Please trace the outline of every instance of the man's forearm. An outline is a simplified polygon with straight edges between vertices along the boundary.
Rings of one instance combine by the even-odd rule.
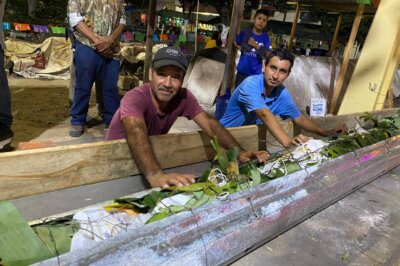
[[[146,178],[157,175],[161,172],[161,168],[156,158],[149,138],[145,130],[138,128],[130,128],[127,132],[127,141],[133,157],[136,164],[142,172]]]
[[[78,23],[79,24],[75,26],[75,29],[80,33],[86,37],[91,41],[94,43],[96,41],[97,35],[88,27],[84,21],[82,21]]]
[[[311,120],[301,115],[301,116],[297,118],[294,120],[295,124],[299,126],[301,128],[307,131],[317,134],[321,136],[327,136],[329,135],[326,130],[322,128],[316,124]]]
[[[291,144],[292,140],[282,128],[277,120],[273,114],[268,110],[264,109],[260,109],[255,111],[258,117],[262,120],[264,124],[267,128],[270,133],[272,134],[275,139],[285,147],[289,147]]]
[[[119,24],[117,27],[112,33],[109,37],[113,40],[111,41],[115,41],[122,33],[124,29],[125,25],[123,24]]]

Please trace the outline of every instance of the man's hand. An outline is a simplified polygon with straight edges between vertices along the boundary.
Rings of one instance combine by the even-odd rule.
[[[328,130],[327,131],[327,135],[332,136],[334,137],[339,135],[342,134],[346,134],[348,131],[348,126],[347,128],[346,124],[341,124],[343,125],[336,126],[335,128]]]
[[[264,151],[243,151],[239,153],[239,157],[238,158],[240,162],[246,162],[251,160],[252,159],[256,159],[260,162],[265,162],[269,157],[269,156],[268,152]]]
[[[300,134],[296,136],[292,139],[291,144],[295,146],[297,146],[310,140],[311,139],[313,138],[311,137],[306,136],[304,135]]]
[[[173,173],[169,174],[161,172],[160,173],[147,177],[148,180],[152,188],[153,187],[160,187],[164,188],[172,186],[178,186],[176,187],[186,186],[195,183],[195,178],[193,175],[183,174]]]
[[[105,37],[99,36],[97,40],[95,41],[94,42],[94,46],[98,52],[102,54],[103,53],[110,49],[113,42],[112,38],[108,37]]]

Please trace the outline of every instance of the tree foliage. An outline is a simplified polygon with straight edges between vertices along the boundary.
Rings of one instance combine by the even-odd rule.
[[[67,4],[68,0],[38,0],[36,4],[35,8],[33,12],[30,17],[28,10],[28,0],[7,0],[6,5],[6,11],[4,17],[4,21],[5,21],[34,24],[41,24],[62,25],[66,17],[67,11]]]

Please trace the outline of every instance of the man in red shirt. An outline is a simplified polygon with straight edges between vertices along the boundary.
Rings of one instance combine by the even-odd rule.
[[[111,122],[106,140],[126,138],[136,164],[141,170],[152,187],[163,187],[188,185],[195,182],[194,176],[185,174],[172,173],[168,174],[163,172],[154,154],[148,135],[155,135],[166,134],[180,115],[194,120],[199,126],[210,138],[217,137],[222,146],[227,149],[239,147],[239,161],[247,161],[256,157],[259,161],[265,161],[269,154],[265,151],[245,151],[227,130],[216,120],[202,110],[197,101],[190,91],[181,87],[188,64],[187,59],[180,50],[174,47],[166,47],[158,50],[153,59],[149,74],[150,83],[145,84],[127,92],[121,102],[120,108],[116,112]]]

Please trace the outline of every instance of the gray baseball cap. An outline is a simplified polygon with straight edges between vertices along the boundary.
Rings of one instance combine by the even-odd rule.
[[[153,67],[155,68],[159,68],[164,66],[173,65],[178,67],[182,70],[186,72],[188,66],[188,62],[185,55],[181,52],[181,50],[175,47],[165,47],[158,50],[155,55],[152,62],[153,62]]]

